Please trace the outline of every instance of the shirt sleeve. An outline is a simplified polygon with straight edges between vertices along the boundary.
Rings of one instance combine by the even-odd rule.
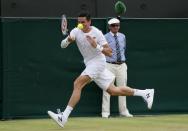
[[[101,31],[99,31],[99,36],[97,44],[98,42],[98,44],[103,46],[104,45],[108,43],[109,42],[107,42],[105,37]]]
[[[76,37],[77,32],[77,28],[74,28],[72,31],[71,29],[70,36],[75,39]]]
[[[126,46],[126,36],[124,34],[124,40]]]

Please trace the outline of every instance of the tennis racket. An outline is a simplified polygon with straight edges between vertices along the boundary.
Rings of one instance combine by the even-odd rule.
[[[67,19],[65,14],[63,14],[61,18],[61,28],[62,34],[66,36],[67,35],[69,35],[69,32],[67,26],[68,28],[68,24]]]

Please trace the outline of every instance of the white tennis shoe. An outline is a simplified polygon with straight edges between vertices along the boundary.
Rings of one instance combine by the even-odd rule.
[[[61,113],[57,114],[51,111],[49,111],[47,112],[50,117],[61,127],[63,128],[65,124],[67,121],[67,120],[63,115],[62,113],[60,114]]]
[[[153,104],[154,94],[154,89],[147,89],[144,91],[146,91],[144,96],[143,97],[144,100],[147,104],[148,109],[151,109]]]
[[[129,113],[129,110],[127,108],[126,111],[122,113],[120,113],[120,116],[123,117],[133,117],[133,115]]]

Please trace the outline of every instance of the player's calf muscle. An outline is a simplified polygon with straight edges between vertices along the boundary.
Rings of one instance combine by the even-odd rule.
[[[107,90],[108,93],[113,96],[119,96],[117,95],[124,96],[132,96],[134,92],[133,89],[126,87],[127,88],[123,87],[114,87],[116,88],[112,87],[109,87]]]

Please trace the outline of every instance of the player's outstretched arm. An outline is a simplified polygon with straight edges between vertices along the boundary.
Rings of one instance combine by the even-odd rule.
[[[69,34],[69,36],[65,38],[65,39],[61,41],[61,48],[65,48],[76,39],[72,38]]]

